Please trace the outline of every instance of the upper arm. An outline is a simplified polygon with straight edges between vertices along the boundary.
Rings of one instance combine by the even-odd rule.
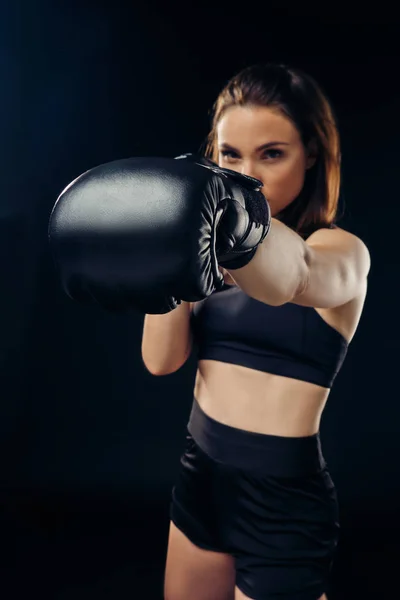
[[[356,236],[340,228],[334,229],[321,229],[313,233],[306,241],[307,279],[301,291],[290,301],[296,304],[318,308],[332,308],[343,305],[358,296],[365,288],[365,281],[368,276],[371,263],[368,249],[362,240]]]

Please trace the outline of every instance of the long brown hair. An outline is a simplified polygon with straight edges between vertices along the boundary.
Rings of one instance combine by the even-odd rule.
[[[218,161],[217,136],[217,126],[225,111],[232,106],[263,106],[277,108],[293,122],[300,134],[305,148],[311,143],[315,146],[317,158],[314,166],[307,170],[303,188],[298,197],[275,217],[296,231],[305,238],[320,227],[333,227],[338,210],[341,175],[340,166],[341,161],[339,132],[332,106],[319,85],[312,77],[299,69],[277,64],[262,64],[247,67],[230,79],[219,95],[213,107],[211,129],[206,141],[204,152],[205,156]]]

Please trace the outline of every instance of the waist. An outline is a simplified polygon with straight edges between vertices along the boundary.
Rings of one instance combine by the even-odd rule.
[[[309,383],[254,370],[239,366],[211,360],[201,360],[198,365],[194,389],[194,396],[204,411],[215,420],[242,429],[258,433],[289,437],[301,437],[311,435],[319,431],[321,416],[329,396],[329,390]]]
[[[280,477],[301,477],[318,473],[327,466],[322,454],[319,432],[311,436],[297,437],[284,437],[257,433],[226,425],[217,421],[204,412],[194,397],[188,425],[188,430],[199,447],[214,460],[225,464],[266,475]]]

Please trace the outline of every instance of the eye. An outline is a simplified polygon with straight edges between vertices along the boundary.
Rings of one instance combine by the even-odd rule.
[[[263,158],[276,159],[282,156],[283,152],[281,150],[277,149],[269,149],[265,151],[263,155]]]
[[[262,159],[273,160],[281,157],[283,154],[282,150],[276,149],[268,149],[261,155]],[[220,153],[223,158],[230,160],[236,160],[240,158],[240,157],[235,151],[231,150],[221,150]]]
[[[231,159],[235,159],[239,158],[238,154],[231,150],[221,150],[220,152],[223,157],[226,158]]]

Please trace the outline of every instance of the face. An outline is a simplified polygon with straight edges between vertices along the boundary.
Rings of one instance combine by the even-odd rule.
[[[264,185],[262,191],[270,205],[272,216],[276,215],[292,202],[298,195],[303,187],[306,171],[315,163],[315,159],[308,152],[302,142],[299,132],[289,119],[276,109],[265,107],[239,107],[235,106],[227,110],[221,118],[217,127],[218,162],[221,167],[230,169],[256,178],[262,181]]]

